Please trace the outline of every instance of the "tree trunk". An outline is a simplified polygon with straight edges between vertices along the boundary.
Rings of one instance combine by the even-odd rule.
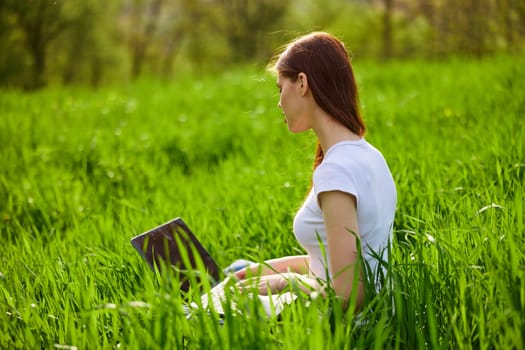
[[[484,4],[480,4],[480,0],[471,0],[466,9],[469,14],[466,21],[467,27],[464,31],[463,35],[465,36],[464,40],[467,45],[468,53],[480,58],[485,50],[485,39],[488,28],[488,18],[487,13],[490,13],[490,4],[483,0]],[[487,11],[482,11],[480,7],[484,5]]]
[[[96,54],[95,53],[93,59],[92,57],[91,66],[92,70],[91,71],[91,86],[95,88],[97,88],[100,84],[102,80],[103,74],[104,72],[102,59]]]
[[[31,89],[37,89],[43,87],[45,84],[44,74],[46,67],[46,48],[44,43],[39,44],[41,45],[36,45],[31,48],[31,52],[33,59],[33,72],[32,79],[28,87]]]
[[[439,52],[437,36],[438,28],[436,21],[436,10],[434,0],[420,0],[419,5],[419,9],[428,22],[432,30],[428,38],[429,44],[426,54],[430,54],[432,56],[436,55]]]
[[[383,38],[382,58],[387,59],[391,58],[393,54],[393,34],[392,15],[394,4],[394,0],[383,0],[384,7],[383,22],[383,32],[382,34]]]
[[[155,32],[158,24],[158,20],[160,13],[162,5],[162,0],[152,0],[149,10],[150,14],[145,26],[143,33],[139,34],[132,45],[132,77],[134,78],[138,77],[141,73],[144,60],[146,56],[146,52],[149,45],[153,39],[153,35]]]
[[[163,77],[170,77],[173,71],[173,64],[176,56],[179,51],[181,44],[184,39],[184,34],[183,30],[175,30],[167,42],[165,48],[165,52],[163,56],[161,68],[161,73]]]
[[[28,89],[38,89],[45,85],[44,74],[46,67],[46,62],[47,42],[44,33],[42,13],[40,9],[36,21],[32,23],[23,23],[23,27],[26,37],[26,41],[28,45],[28,50],[30,53],[33,62],[31,80],[28,84]]]

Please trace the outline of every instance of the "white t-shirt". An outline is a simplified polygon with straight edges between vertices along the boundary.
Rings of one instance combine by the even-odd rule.
[[[336,190],[351,194],[356,198],[358,224],[363,257],[370,267],[376,280],[377,259],[372,256],[373,252],[381,254],[383,260],[388,261],[387,249],[392,233],[392,228],[396,206],[397,197],[395,185],[390,171],[384,158],[379,151],[363,139],[356,141],[344,141],[336,144],[328,149],[321,164],[315,170],[313,176],[313,187],[304,203],[297,213],[294,221],[293,230],[298,241],[310,256],[310,270],[316,277],[326,280],[326,270],[332,277],[332,272],[325,262],[329,261],[327,238],[322,212],[318,203],[318,194],[323,192]],[[319,239],[322,243],[323,247],[319,244]]]

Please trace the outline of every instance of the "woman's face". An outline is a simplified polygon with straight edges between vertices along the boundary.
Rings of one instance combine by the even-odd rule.
[[[292,79],[279,74],[277,81],[277,85],[280,91],[280,97],[278,105],[285,116],[285,122],[287,123],[289,131],[296,133],[308,130],[311,126],[305,106],[306,106],[304,96],[301,95],[302,80],[298,78],[295,81]]]

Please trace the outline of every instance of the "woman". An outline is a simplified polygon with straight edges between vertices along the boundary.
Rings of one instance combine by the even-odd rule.
[[[295,133],[313,130],[319,139],[315,158],[312,187],[307,198],[296,215],[293,226],[295,237],[308,254],[303,256],[289,256],[267,261],[263,266],[251,266],[236,272],[241,287],[254,286],[259,289],[259,294],[275,293],[287,288],[292,279],[299,279],[312,289],[321,291],[324,282],[329,282],[336,294],[348,303],[351,297],[356,308],[361,306],[364,296],[364,268],[359,263],[361,256],[375,274],[372,283],[377,283],[378,260],[374,253],[382,254],[383,261],[388,259],[386,248],[391,237],[396,203],[396,191],[392,176],[382,154],[363,139],[365,126],[359,112],[357,88],[349,57],[343,43],[329,33],[315,32],[293,40],[277,58],[272,68],[276,72],[280,98],[278,105],[284,114],[289,130]]]

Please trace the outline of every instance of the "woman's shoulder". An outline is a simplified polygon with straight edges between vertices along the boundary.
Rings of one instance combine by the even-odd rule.
[[[336,144],[329,148],[325,155],[325,159],[327,163],[335,162],[345,164],[352,163],[356,161],[367,161],[376,157],[382,157],[381,152],[363,138],[356,141],[343,141]]]
[[[323,173],[329,172],[330,173],[337,172],[350,173],[354,174],[372,172],[386,167],[386,161],[381,152],[365,140],[363,139],[357,141],[341,142],[331,147],[325,155],[325,157],[316,170],[316,172]]]

